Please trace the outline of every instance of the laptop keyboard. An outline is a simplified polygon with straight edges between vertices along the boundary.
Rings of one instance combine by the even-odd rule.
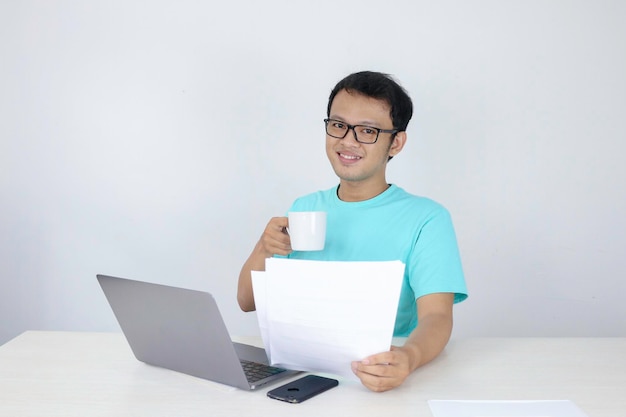
[[[247,378],[250,383],[256,382],[263,379],[273,375],[278,374],[285,371],[285,369],[281,368],[274,367],[269,365],[249,361],[245,360],[240,360],[245,374]]]

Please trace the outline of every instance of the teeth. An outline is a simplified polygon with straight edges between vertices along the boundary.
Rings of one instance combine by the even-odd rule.
[[[359,156],[351,155],[340,154],[341,156],[342,157],[346,159],[350,159],[354,160],[359,159],[361,158]]]

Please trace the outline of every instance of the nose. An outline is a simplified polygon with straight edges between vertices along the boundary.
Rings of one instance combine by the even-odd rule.
[[[356,131],[354,126],[350,126],[348,129],[348,130],[352,130],[352,134],[351,136],[349,132],[347,133],[343,140],[345,142],[350,136],[350,141],[352,145],[357,144],[355,145],[360,145],[360,142],[358,142],[357,137]]]

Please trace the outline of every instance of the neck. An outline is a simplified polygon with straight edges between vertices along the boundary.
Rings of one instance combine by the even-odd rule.
[[[385,182],[374,186],[370,186],[366,187],[361,184],[345,181],[341,181],[337,190],[337,194],[339,199],[346,202],[355,202],[368,200],[379,195],[388,189],[391,186]]]

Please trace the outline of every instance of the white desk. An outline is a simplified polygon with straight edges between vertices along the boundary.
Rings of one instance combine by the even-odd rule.
[[[122,335],[113,333],[41,332],[28,331],[0,347],[0,416],[81,416],[294,416],[356,416],[431,417],[427,399],[534,400],[570,399],[591,417],[626,417],[626,338],[483,338],[451,341],[446,349],[436,360],[417,371],[400,388],[384,393],[372,393],[358,383],[342,381],[338,387],[300,404],[294,405],[266,398],[266,392],[284,381],[256,392],[244,391],[144,364],[135,359]]]

